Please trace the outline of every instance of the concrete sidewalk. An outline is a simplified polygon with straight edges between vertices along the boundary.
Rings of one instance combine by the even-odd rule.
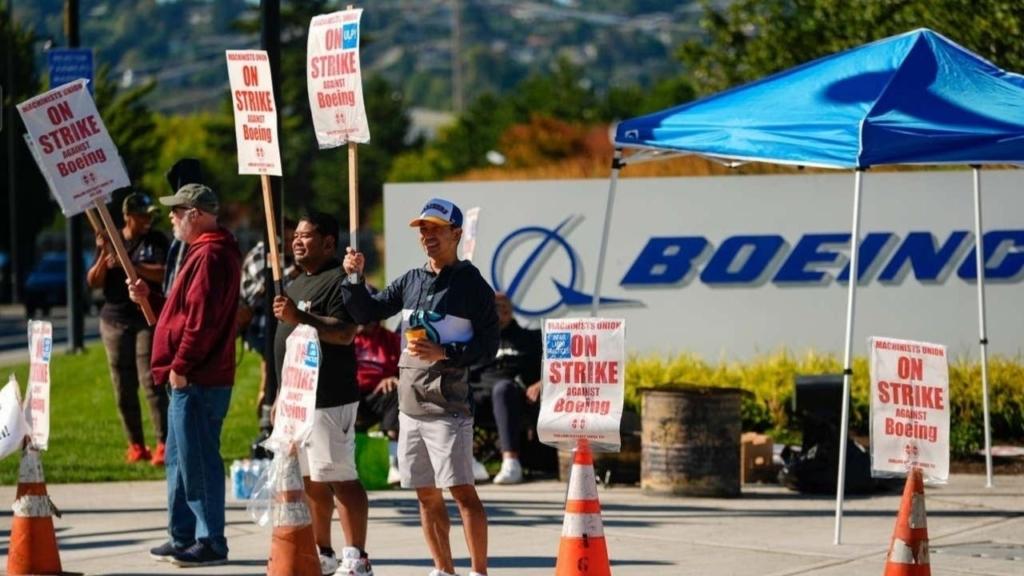
[[[746,486],[740,499],[719,499],[648,496],[633,487],[601,488],[600,496],[614,575],[781,575],[861,576],[881,573],[900,500],[899,493],[846,500],[842,546],[833,546],[834,498],[798,495],[778,486]],[[250,522],[242,503],[230,502],[227,519],[231,564],[209,569],[181,569],[149,560],[146,550],[164,541],[166,520],[164,484],[159,482],[49,485],[52,499],[65,515],[55,520],[64,570],[77,573],[115,575],[140,574],[264,574],[271,533]],[[925,488],[933,575],[1024,575],[1024,476],[996,476],[996,488],[985,489],[983,476],[960,475],[945,486]],[[479,486],[490,520],[490,575],[552,575],[560,537],[565,487],[558,482],[537,482],[514,486]],[[371,493],[369,548],[377,576],[425,576],[432,566],[421,534],[415,497],[410,491],[380,491]],[[451,538],[460,573],[468,573],[468,561],[460,524],[453,523]],[[11,512],[6,503],[0,515],[0,571],[5,567]],[[13,502],[14,486],[0,486],[0,502]],[[340,529],[334,524],[334,547],[343,546]]]

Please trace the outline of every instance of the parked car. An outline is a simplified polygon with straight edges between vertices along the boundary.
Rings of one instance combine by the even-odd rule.
[[[30,272],[25,281],[23,294],[27,317],[32,318],[38,309],[45,317],[49,315],[52,307],[67,305],[67,252],[51,251],[44,253],[36,265]],[[87,302],[91,299],[89,290],[85,283],[85,273],[92,264],[93,257],[92,253],[84,253],[82,257],[83,265],[83,301]]]

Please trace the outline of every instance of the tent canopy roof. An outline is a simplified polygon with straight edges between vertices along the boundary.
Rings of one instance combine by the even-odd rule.
[[[1024,162],[1024,76],[1008,73],[930,29],[919,29],[815,60],[757,81],[686,104],[619,123],[615,139],[616,147],[679,151],[726,159],[839,168],[863,168],[886,164],[971,164]]]

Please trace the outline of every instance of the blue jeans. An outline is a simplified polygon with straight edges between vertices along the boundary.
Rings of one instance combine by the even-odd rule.
[[[230,387],[208,388],[191,384],[181,389],[169,388],[170,401],[168,411],[168,434],[166,444],[166,468],[168,495],[169,532],[172,543],[178,547],[186,547],[201,540],[217,553],[226,555],[228,550],[224,534],[225,520],[225,476],[220,450],[220,438],[223,422],[229,406],[232,391]]]

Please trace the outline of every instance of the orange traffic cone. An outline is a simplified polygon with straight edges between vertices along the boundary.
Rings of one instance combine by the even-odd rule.
[[[579,440],[574,455],[574,459],[569,482],[563,527],[556,567],[556,576],[610,576],[610,567],[602,522],[592,455],[587,440]]]
[[[304,487],[297,455],[294,451],[277,451],[273,464],[276,474],[276,486],[275,501],[273,505],[273,531],[271,551],[267,567],[267,576],[320,576],[320,563],[311,521],[311,515],[305,500]]]
[[[8,573],[12,575],[60,575],[62,571],[52,518],[52,514],[60,515],[47,493],[41,460],[38,451],[31,447],[23,449],[19,470],[19,481],[16,492],[16,499],[12,507],[14,514],[11,531],[7,568]]]
[[[922,474],[920,468],[913,468],[908,475],[884,571],[884,576],[930,576],[930,566],[925,504]]]

